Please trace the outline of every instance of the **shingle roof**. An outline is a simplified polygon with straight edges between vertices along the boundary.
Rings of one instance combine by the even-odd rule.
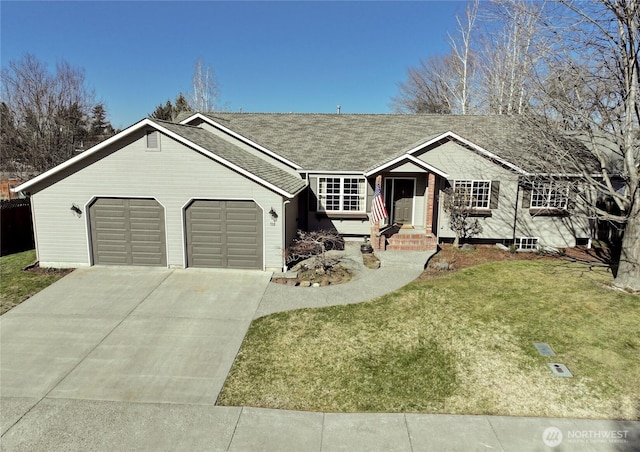
[[[207,117],[278,154],[306,170],[317,171],[366,171],[398,157],[417,145],[447,132],[451,132],[488,151],[503,160],[531,173],[549,171],[550,166],[562,171],[567,171],[549,156],[542,140],[536,140],[519,121],[516,117],[497,115],[427,115],[379,114],[305,114],[283,113],[208,113]],[[586,149],[578,149],[574,143],[568,143],[573,149],[582,152]],[[546,165],[540,163],[545,160],[549,160]]]
[[[244,170],[290,194],[295,194],[306,185],[299,175],[290,173],[278,167],[259,157],[252,154],[228,141],[213,134],[201,128],[177,124],[165,121],[153,120],[157,124],[201,147]]]
[[[209,113],[209,118],[309,170],[344,171],[363,171],[396,157],[417,143],[450,131],[498,155],[496,145],[510,142],[515,134],[513,123],[507,116],[408,115],[386,114],[305,114],[267,113]]]

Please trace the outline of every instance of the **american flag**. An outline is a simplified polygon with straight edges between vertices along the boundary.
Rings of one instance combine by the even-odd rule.
[[[375,190],[374,195],[371,206],[370,222],[373,224],[377,224],[380,220],[389,217],[385,206],[384,201],[381,190],[381,186],[382,176],[377,176],[375,186]]]

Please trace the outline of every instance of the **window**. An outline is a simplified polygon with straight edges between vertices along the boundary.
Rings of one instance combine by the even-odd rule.
[[[538,238],[536,237],[521,237],[520,240],[518,249],[521,250],[534,250],[538,249]]]
[[[458,193],[464,194],[466,199],[468,199],[468,207],[474,209],[489,209],[490,205],[491,191],[491,181],[487,180],[458,180],[454,182],[454,190]]]
[[[568,186],[554,182],[549,182],[545,183],[534,183],[532,188],[530,208],[553,209],[566,209],[568,204]]]
[[[157,131],[148,131],[146,134],[146,148],[148,149],[159,150],[159,135]]]
[[[318,210],[322,211],[341,212],[365,212],[365,178],[335,177],[320,177],[318,180]]]

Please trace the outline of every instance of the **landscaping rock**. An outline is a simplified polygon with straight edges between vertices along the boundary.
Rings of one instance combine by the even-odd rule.
[[[452,267],[450,263],[446,260],[440,260],[433,262],[432,267],[435,269],[439,271],[446,271],[451,270]]]
[[[462,251],[463,250],[475,250],[476,248],[476,246],[471,244],[466,243],[461,246]]]
[[[496,246],[499,249],[505,251],[509,251],[509,248],[501,243],[496,243],[495,247]]]
[[[316,282],[317,283],[313,283],[312,286],[313,287],[320,287],[320,284]]]
[[[306,281],[301,281],[300,283],[300,287],[310,287],[312,282],[304,280]]]

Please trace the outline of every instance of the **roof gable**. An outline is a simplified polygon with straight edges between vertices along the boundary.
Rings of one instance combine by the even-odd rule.
[[[199,120],[203,121],[237,139],[257,149],[289,166],[294,169],[301,169],[301,167],[295,163],[285,158],[281,155],[272,151],[261,145],[256,141],[233,130],[216,121],[212,118],[201,113],[196,113],[181,121],[180,124],[185,125],[189,125],[195,121]]]
[[[432,138],[421,144],[417,145],[405,152],[410,155],[416,155],[427,148],[433,145],[446,140],[452,140],[475,152],[480,155],[485,157],[499,164],[524,175],[528,175],[529,173],[518,166],[472,142],[450,131],[449,131],[438,136]]]
[[[307,185],[298,175],[289,173],[250,153],[230,142],[196,127],[188,126],[148,118],[142,120],[114,136],[100,143],[92,148],[15,188],[16,192],[25,191],[52,176],[70,168],[74,165],[93,156],[109,146],[141,129],[150,127],[162,133],[259,183],[276,192],[287,197],[293,197]]]

